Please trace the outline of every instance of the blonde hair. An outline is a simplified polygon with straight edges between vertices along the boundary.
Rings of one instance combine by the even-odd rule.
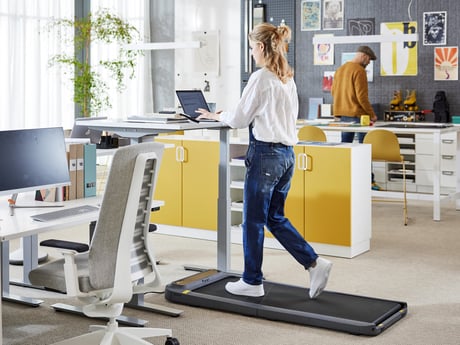
[[[265,67],[276,75],[285,84],[289,79],[292,78],[294,73],[287,60],[286,55],[288,47],[288,44],[291,38],[291,29],[286,25],[281,25],[277,27],[268,23],[261,23],[254,27],[254,29],[249,33],[248,38],[250,41],[263,43],[264,47],[264,51]]]

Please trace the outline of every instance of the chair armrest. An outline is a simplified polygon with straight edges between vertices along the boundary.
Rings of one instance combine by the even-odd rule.
[[[66,287],[66,291],[67,295],[72,296],[78,296],[82,294],[79,288],[78,279],[78,271],[77,266],[75,262],[75,256],[78,252],[74,250],[64,249],[61,248],[60,251],[64,258],[64,270]]]

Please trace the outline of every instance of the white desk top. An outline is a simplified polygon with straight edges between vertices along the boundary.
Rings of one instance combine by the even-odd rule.
[[[57,211],[62,209],[62,207],[42,208],[18,208],[14,209],[14,215],[11,217],[6,196],[0,199],[0,241],[6,241],[50,231],[57,230],[91,222],[97,220],[99,212],[97,211],[59,219],[52,221],[42,222],[32,220],[31,215],[42,213]],[[100,205],[102,197],[91,197],[57,203],[69,208],[81,205],[91,205],[96,206]],[[19,194],[16,205],[32,205],[55,204],[34,201],[32,195],[28,193]],[[152,202],[152,207],[158,207],[163,206],[164,202],[156,200]]]

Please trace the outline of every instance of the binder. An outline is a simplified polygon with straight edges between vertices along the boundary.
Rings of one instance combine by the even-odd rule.
[[[84,198],[84,151],[83,146],[84,148],[84,144],[76,144],[76,197],[77,199],[82,198]]]
[[[95,196],[97,191],[96,186],[97,177],[96,170],[96,144],[85,144],[84,147],[84,198],[88,197]]]
[[[68,189],[68,195],[67,200],[72,200],[76,199],[76,193],[77,177],[76,172],[77,174],[77,146],[80,144],[70,144],[69,147],[69,169],[70,181],[71,183]]]

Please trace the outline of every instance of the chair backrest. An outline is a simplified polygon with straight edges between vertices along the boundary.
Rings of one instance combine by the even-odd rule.
[[[300,129],[298,133],[298,139],[301,141],[312,141],[325,142],[328,140],[327,139],[326,135],[322,129],[316,126],[312,126],[308,125],[301,128]]]
[[[363,143],[371,144],[372,160],[377,160],[395,162],[401,162],[403,159],[400,152],[400,147],[399,142],[397,136],[393,132],[383,129],[376,129],[368,132],[363,139]]]
[[[158,143],[142,143],[121,148],[114,155],[107,181],[99,216],[89,250],[89,283],[95,289],[112,289],[111,293],[119,298],[130,300],[132,293],[132,284],[152,272],[152,265],[154,259],[147,249],[147,239],[152,199],[158,171],[163,152],[163,145]]]

